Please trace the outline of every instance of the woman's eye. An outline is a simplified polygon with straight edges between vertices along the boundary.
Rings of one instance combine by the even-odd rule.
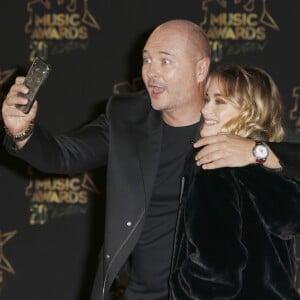
[[[227,103],[226,100],[225,100],[221,98],[216,98],[218,99],[215,99],[216,104],[226,104]]]
[[[209,102],[209,98],[205,97],[204,99],[204,103],[208,103]]]

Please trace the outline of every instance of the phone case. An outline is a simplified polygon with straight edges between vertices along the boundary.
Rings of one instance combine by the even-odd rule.
[[[47,63],[38,57],[36,57],[33,62],[29,69],[25,79],[24,84],[29,88],[29,92],[26,94],[20,94],[24,97],[28,99],[28,103],[25,105],[16,105],[16,107],[26,114],[29,113],[30,110],[34,102],[35,98],[36,95],[41,86],[45,81],[49,74],[51,70],[51,66]]]

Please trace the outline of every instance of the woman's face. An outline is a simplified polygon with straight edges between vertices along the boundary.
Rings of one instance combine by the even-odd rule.
[[[208,85],[205,97],[205,103],[202,109],[202,115],[204,119],[203,126],[201,130],[201,136],[203,137],[217,134],[222,131],[222,126],[230,120],[238,116],[240,112],[238,108],[234,107],[231,102],[228,101],[221,93],[218,81],[219,79],[213,78]]]

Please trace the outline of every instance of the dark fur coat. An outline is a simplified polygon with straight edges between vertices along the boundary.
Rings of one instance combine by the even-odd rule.
[[[259,300],[284,300],[300,299],[295,287],[295,253],[294,236],[300,232],[300,182],[283,177],[279,172],[270,171],[260,166],[253,165],[241,168],[226,168],[214,170],[203,170],[195,166],[192,158],[188,163],[184,176],[185,181],[177,225],[171,275],[170,279],[171,293],[170,298],[178,300],[193,299],[209,300],[218,299]]]

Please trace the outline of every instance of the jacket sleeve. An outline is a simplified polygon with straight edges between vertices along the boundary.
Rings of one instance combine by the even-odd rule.
[[[280,172],[274,172],[268,169],[258,166],[253,165],[243,168],[236,168],[235,172],[245,189],[256,206],[258,212],[270,231],[281,238],[285,239],[289,239],[300,233],[300,180],[286,177]]]
[[[96,120],[84,126],[79,130],[67,134],[57,135],[53,135],[36,123],[33,134],[25,145],[21,150],[17,150],[11,138],[7,136],[4,139],[4,146],[9,153],[25,161],[37,169],[46,173],[67,174],[73,174],[92,169],[105,165],[107,161],[108,151],[109,124],[107,114],[102,114]]]
[[[231,299],[239,293],[242,285],[242,272],[245,267],[247,260],[247,250],[241,241],[242,233],[242,222],[239,204],[240,198],[238,187],[229,170],[219,169],[220,170],[203,171],[198,173],[188,193],[183,199],[184,211],[184,233],[186,236],[186,247],[179,244],[175,245],[180,249],[186,249],[177,253],[178,257],[176,258],[180,263],[175,266],[171,279],[171,291],[173,299],[183,300],[188,299],[201,299],[205,300],[222,299]],[[183,241],[180,238],[176,241]]]
[[[282,174],[288,177],[293,178],[300,178],[300,143],[283,142],[279,143],[271,142],[267,143],[270,148],[278,158],[282,166]]]

